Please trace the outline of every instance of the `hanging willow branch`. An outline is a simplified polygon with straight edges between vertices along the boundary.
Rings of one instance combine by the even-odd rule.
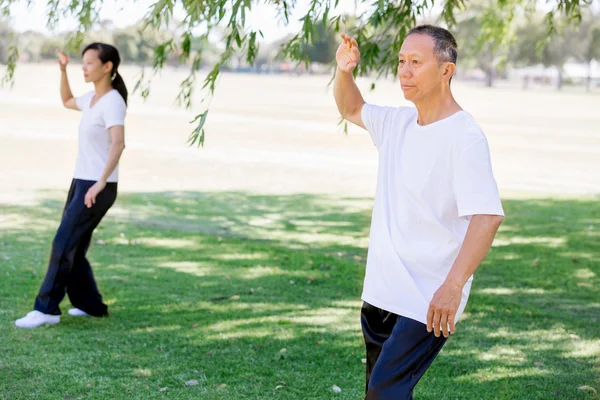
[[[194,39],[207,39],[210,32],[222,32],[225,48],[219,59],[205,78],[201,88],[206,91],[208,100],[213,96],[222,67],[226,65],[234,54],[242,54],[250,65],[254,64],[258,51],[258,38],[263,36],[261,31],[247,28],[246,17],[253,7],[261,2],[275,9],[283,24],[287,25],[296,5],[294,0],[159,0],[150,6],[144,18],[145,28],[157,30],[173,22],[173,13],[176,6],[182,6],[186,15],[181,27],[183,32],[178,40],[171,39],[157,46],[154,51],[153,70],[155,74],[162,69],[171,54],[178,53],[180,62],[187,64],[192,56],[191,44]],[[368,11],[356,17],[356,22],[348,33],[356,38],[361,47],[361,62],[355,72],[357,76],[373,75],[380,77],[395,73],[397,66],[397,54],[407,32],[416,22],[419,17],[431,11],[434,5],[442,5],[441,19],[450,27],[456,24],[456,13],[469,7],[470,0],[367,0],[359,1],[371,6]],[[306,48],[319,40],[318,25],[324,26],[333,33],[338,33],[348,18],[338,12],[338,0],[310,0],[308,11],[299,19],[302,23],[300,31],[282,46],[281,54],[293,61],[310,66],[311,61]],[[85,35],[99,19],[102,0],[45,0],[47,12],[47,26],[52,29],[56,27],[63,16],[75,17],[78,23],[77,29],[68,36],[68,48],[76,50],[80,48]],[[509,37],[516,11],[532,14],[537,9],[534,0],[494,0],[484,13],[480,42],[484,42],[490,38]],[[556,0],[551,11],[547,13],[545,20],[549,34],[555,33],[555,21],[561,16],[576,22],[581,20],[581,8],[588,5],[591,0]],[[192,108],[192,96],[197,85],[196,79],[202,58],[202,49],[194,57],[191,63],[190,74],[180,83],[180,91],[176,100],[179,105],[188,109]],[[193,119],[194,128],[188,140],[189,145],[203,145],[208,111],[208,107]],[[1,82],[5,84],[13,82],[18,53],[14,39],[10,46],[7,73]],[[144,70],[134,88],[145,98],[151,94],[150,83]],[[17,0],[0,0],[0,14],[6,17],[10,16],[10,5]],[[196,38],[192,33],[201,27],[204,34]]]

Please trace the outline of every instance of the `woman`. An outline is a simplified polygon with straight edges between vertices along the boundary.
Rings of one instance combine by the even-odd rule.
[[[63,52],[58,51],[61,74],[61,96],[65,108],[83,111],[79,127],[79,144],[75,170],[61,222],[53,242],[48,270],[35,302],[34,310],[15,322],[16,327],[33,328],[46,324],[55,324],[61,322],[59,304],[67,293],[74,308],[68,311],[71,316],[107,316],[108,312],[97,287],[86,253],[94,231],[117,197],[118,163],[124,147],[124,121],[126,113],[128,91],[118,71],[120,57],[116,47],[102,43],[92,43],[82,51],[84,77],[86,82],[93,82],[94,90],[76,98],[72,95],[66,71],[70,59]]]

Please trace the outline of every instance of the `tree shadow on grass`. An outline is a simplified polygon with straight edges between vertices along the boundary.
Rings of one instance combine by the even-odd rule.
[[[101,290],[112,314],[108,319],[83,320],[65,316],[59,326],[24,332],[12,328],[12,321],[30,308],[45,270],[50,245],[63,207],[59,202],[43,199],[37,207],[2,207],[6,222],[0,234],[1,270],[2,334],[9,339],[0,346],[0,381],[6,398],[25,398],[92,395],[97,398],[313,399],[359,399],[364,391],[363,347],[358,317],[372,202],[367,199],[337,198],[310,195],[264,196],[240,193],[148,193],[122,195],[96,233],[89,255]],[[417,399],[592,398],[591,392],[577,389],[585,384],[599,389],[599,260],[600,211],[594,202],[560,200],[505,200],[507,217],[494,247],[477,274],[466,313],[457,330],[417,388]],[[342,394],[333,393],[332,385],[342,387]],[[197,385],[185,386],[192,379]]]

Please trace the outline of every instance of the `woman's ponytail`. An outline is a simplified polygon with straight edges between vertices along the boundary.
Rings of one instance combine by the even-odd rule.
[[[112,87],[119,92],[119,93],[125,102],[125,104],[127,104],[128,96],[128,91],[126,87],[125,83],[118,71],[114,74],[114,78],[112,81]]]

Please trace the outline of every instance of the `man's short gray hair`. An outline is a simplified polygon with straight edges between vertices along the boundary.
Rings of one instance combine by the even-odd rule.
[[[407,37],[413,34],[421,34],[430,36],[434,41],[434,51],[437,57],[440,62],[450,62],[456,64],[458,55],[457,44],[453,35],[447,30],[443,28],[430,25],[421,25],[411,29],[408,33]]]

